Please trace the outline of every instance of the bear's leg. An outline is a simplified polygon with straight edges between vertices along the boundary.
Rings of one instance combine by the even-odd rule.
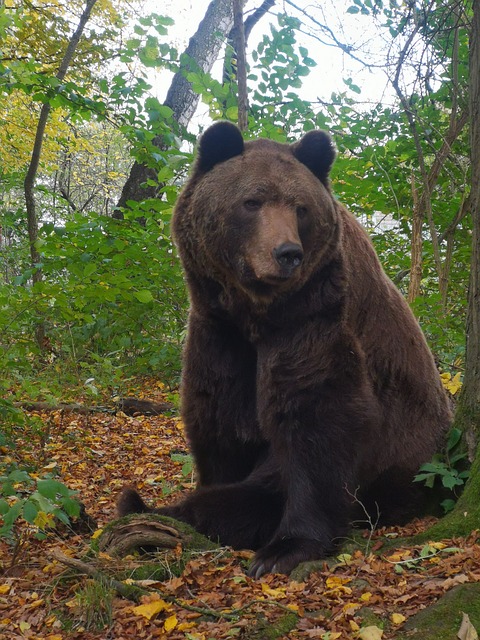
[[[266,453],[267,446],[260,433],[256,415],[256,354],[253,348],[241,335],[235,326],[215,318],[201,318],[192,310],[189,317],[188,336],[185,348],[182,376],[182,417],[185,424],[187,437],[194,457],[200,486],[237,482],[246,478]]]
[[[281,520],[285,500],[279,489],[280,482],[277,472],[270,467],[267,462],[256,470],[246,481],[228,485],[201,487],[176,504],[156,509],[148,507],[137,492],[130,488],[124,489],[117,500],[117,513],[119,517],[132,513],[152,512],[166,515],[189,524],[201,533],[222,544],[231,546],[236,549],[257,549],[266,544],[271,539]]]
[[[250,574],[258,577],[267,572],[289,573],[299,562],[318,559],[329,555],[348,530],[351,512],[352,496],[359,481],[359,471],[373,432],[377,431],[380,418],[379,408],[365,372],[364,358],[354,339],[343,333],[341,324],[327,324],[322,335],[322,326],[306,325],[298,335],[274,337],[259,356],[258,364],[259,372],[258,413],[261,424],[282,475],[281,481],[285,496],[285,508],[280,524],[271,541],[257,552]]]
[[[247,482],[200,488],[178,504],[158,509],[158,513],[186,522],[215,542],[238,549],[249,549],[256,550],[265,545],[271,539],[281,520],[283,509],[283,498],[278,491],[272,491],[260,484],[254,484]]]

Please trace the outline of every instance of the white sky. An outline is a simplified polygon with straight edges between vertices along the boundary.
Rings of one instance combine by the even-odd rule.
[[[298,34],[297,42],[308,49],[310,57],[317,61],[317,66],[312,68],[310,75],[305,78],[300,94],[305,99],[314,101],[318,98],[328,100],[333,92],[342,92],[346,90],[346,86],[342,79],[349,78],[362,89],[361,94],[355,97],[360,101],[384,101],[386,95],[392,95],[389,89],[386,93],[387,79],[382,69],[369,70],[336,47],[328,46],[307,35]],[[371,16],[353,15],[346,12],[347,8],[353,4],[352,0],[318,0],[312,4],[305,0],[296,0],[297,5],[304,8],[320,22],[328,24],[341,42],[359,47],[364,51],[379,50],[383,44],[378,39],[378,32],[373,27]],[[204,16],[210,0],[165,0],[161,3],[151,3],[152,11],[170,16],[175,20],[175,26],[170,28],[169,32],[180,52],[183,50]],[[285,11],[290,15],[295,15],[295,10],[289,5],[277,0],[271,12],[262,18],[253,31],[249,40],[249,51],[255,46],[264,33],[268,32],[271,23],[277,26],[276,14]],[[164,98],[170,79],[164,75],[157,80],[155,93],[159,99]],[[256,8],[261,4],[261,0],[247,0],[246,9]],[[374,63],[372,54],[359,53],[358,56],[370,64]],[[221,62],[213,72],[214,76],[220,79],[222,67]]]

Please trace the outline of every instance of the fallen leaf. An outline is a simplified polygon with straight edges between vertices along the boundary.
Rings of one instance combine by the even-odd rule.
[[[402,624],[406,619],[406,617],[401,614],[396,613],[392,613],[394,614],[391,614],[390,619],[391,620],[393,624],[398,625]]]
[[[177,618],[175,614],[173,614],[166,619],[164,625],[165,631],[169,632],[175,628],[177,626],[178,622]]]
[[[276,599],[286,598],[285,588],[277,589],[272,589],[269,585],[265,583],[261,583],[262,591],[264,594],[272,597]]]
[[[372,625],[371,626],[365,627],[360,630],[358,637],[361,640],[380,640],[383,636],[383,630],[376,626]]]
[[[134,607],[133,611],[136,615],[140,615],[150,620],[161,611],[169,611],[173,605],[161,599],[159,599]]]
[[[457,634],[457,638],[460,640],[478,640],[478,636],[477,632],[470,621],[469,616],[463,612],[462,616],[462,620],[460,628]]]

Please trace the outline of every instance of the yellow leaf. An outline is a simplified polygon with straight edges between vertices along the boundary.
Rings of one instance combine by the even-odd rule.
[[[445,373],[441,374],[441,378],[444,388],[448,391],[453,395],[457,393],[462,386],[461,373],[457,372],[453,378],[450,373]]]
[[[175,614],[173,614],[166,619],[164,625],[165,631],[169,632],[173,630],[176,627],[178,623],[177,618]]]
[[[51,634],[46,637],[46,640],[63,640],[63,636],[62,636],[58,634]]]
[[[370,592],[365,592],[360,596],[360,600],[365,601],[363,602],[368,602],[371,598],[372,597],[372,593]]]
[[[101,529],[97,529],[91,536],[91,539],[96,539],[101,536],[101,535],[103,532],[103,528],[99,528]]]
[[[42,467],[43,470],[49,470],[53,469],[57,466],[57,462],[55,460],[47,465]]]
[[[358,624],[353,620],[350,620],[349,622],[351,630],[354,632],[356,632],[360,630],[360,628]]]
[[[383,630],[376,626],[368,626],[361,629],[357,637],[361,640],[380,640],[383,636]]]
[[[406,617],[401,614],[396,613],[392,613],[394,614],[391,614],[390,619],[391,620],[393,624],[398,625],[403,623],[406,619]]]
[[[169,611],[173,605],[161,599],[149,602],[145,604],[139,605],[133,608],[133,612],[137,615],[141,615],[149,620],[162,611]]]
[[[352,555],[347,553],[342,553],[344,554],[340,554],[337,558],[338,559],[340,563],[349,565],[352,561]]]
[[[272,589],[269,585],[265,583],[261,583],[262,591],[264,594],[272,597],[278,599],[286,597],[285,588],[277,589]]]
[[[5,584],[4,585],[0,585],[0,593],[1,595],[6,594],[10,591],[11,587],[11,585]]]
[[[54,519],[52,514],[48,514],[42,511],[39,511],[34,519],[34,523],[39,529],[43,530],[50,527],[54,528]]]
[[[338,576],[331,576],[326,579],[326,586],[330,589],[339,587],[349,583],[351,580],[351,578],[347,578]]]
[[[20,621],[19,626],[20,631],[23,633],[23,632],[28,630],[31,628],[31,624],[25,621]]]

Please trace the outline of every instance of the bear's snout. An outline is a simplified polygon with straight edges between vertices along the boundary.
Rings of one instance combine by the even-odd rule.
[[[290,242],[285,242],[273,250],[273,256],[281,268],[283,273],[288,276],[301,264],[304,256],[302,247],[298,244]]]

